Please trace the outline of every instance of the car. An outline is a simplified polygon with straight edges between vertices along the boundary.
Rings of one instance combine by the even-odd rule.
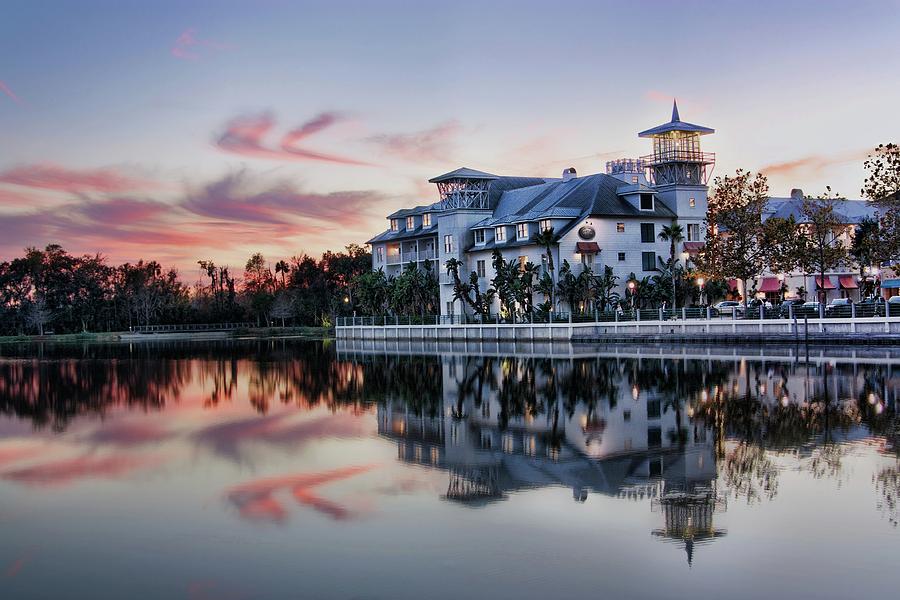
[[[797,298],[795,299],[790,299],[786,300],[780,305],[779,309],[779,313],[782,318],[790,318],[795,311],[806,302],[801,299]]]
[[[799,318],[816,318],[820,316],[820,303],[816,301],[808,301],[799,306],[794,308],[794,315]]]
[[[871,298],[871,297],[863,300],[856,304],[856,316],[860,317],[885,316],[885,302],[883,298]]]
[[[716,303],[713,307],[719,315],[734,315],[735,311],[740,312],[741,304],[736,301],[729,301],[727,300]]]
[[[834,298],[825,306],[825,315],[832,317],[850,317],[852,313],[851,302],[849,298]]]

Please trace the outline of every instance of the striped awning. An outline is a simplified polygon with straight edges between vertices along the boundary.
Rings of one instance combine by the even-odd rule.
[[[690,254],[696,254],[700,252],[704,248],[705,244],[704,242],[683,242],[684,251]]]
[[[824,282],[824,286],[821,276],[816,276],[815,280],[816,286],[820,289],[829,290],[836,289],[834,284],[829,277],[825,277]]]
[[[727,281],[727,283],[729,290],[733,292],[737,292],[738,290],[738,280],[733,278]]]
[[[763,277],[759,289],[760,292],[779,292],[781,289],[781,283],[777,277]]]
[[[858,285],[855,279],[852,275],[839,275],[839,283],[841,288],[849,290],[850,289],[858,289]]]
[[[576,242],[576,253],[581,254],[596,254],[600,252],[599,246],[597,242]]]

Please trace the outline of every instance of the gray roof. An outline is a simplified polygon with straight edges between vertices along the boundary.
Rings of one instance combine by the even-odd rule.
[[[387,230],[377,235],[366,242],[368,244],[392,241],[400,241],[417,238],[433,236],[437,235],[437,228],[436,223],[426,229],[419,226],[412,230],[401,229],[397,231]]]
[[[673,108],[672,117],[670,122],[652,128],[638,133],[639,137],[654,137],[664,133],[675,131],[693,132],[702,135],[715,133],[714,129],[681,121],[678,111],[677,103],[673,100]]]
[[[874,218],[877,211],[875,206],[863,200],[845,199],[835,200],[835,214],[844,224],[859,224],[865,217]],[[781,198],[777,197],[770,197],[762,220],[774,217],[786,219],[792,217],[799,223],[807,221],[802,211],[803,199],[796,197]]]
[[[440,203],[433,203],[433,204],[417,206],[413,208],[401,209],[387,216],[388,219],[403,218],[413,215],[419,215],[440,210]]]
[[[431,183],[437,183],[457,179],[497,179],[498,176],[465,167],[463,167],[433,178],[428,181]]]

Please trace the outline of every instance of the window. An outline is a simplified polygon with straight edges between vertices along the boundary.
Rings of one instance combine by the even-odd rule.
[[[623,412],[623,418],[624,422],[630,422],[631,420],[631,414],[632,416],[631,410],[626,410],[624,411]]]
[[[505,241],[505,226],[495,227],[495,242],[501,242]]]
[[[690,197],[689,200],[689,206],[692,208],[694,208],[696,204],[696,201],[694,197]]]
[[[632,175],[631,180],[632,184],[637,184],[639,181],[639,176],[636,175]]]
[[[656,448],[661,446],[662,440],[662,435],[661,428],[657,427],[653,427],[647,429],[648,437],[648,448]],[[651,464],[651,473],[654,467]]]
[[[520,272],[524,270],[525,265],[527,261],[527,257],[525,256],[519,256],[518,258],[519,268]]]
[[[454,313],[453,307],[454,303],[453,301],[447,301],[446,304],[446,314],[449,315],[453,315]]]
[[[539,229],[542,233],[543,232],[553,228],[552,223],[549,219],[544,219],[546,220],[541,220],[539,223]]]
[[[528,235],[528,223],[519,223],[516,227],[517,235],[517,239],[527,239]]]
[[[618,252],[618,261],[620,261],[621,262],[626,260],[626,256],[625,252]]]
[[[474,231],[474,239],[476,244],[485,244],[485,232],[482,228]]]
[[[699,224],[687,224],[687,241],[700,241],[700,228]]]
[[[384,260],[384,248],[383,246],[380,246],[376,247],[376,254],[377,262],[383,262]]]
[[[647,403],[647,419],[659,419],[661,416],[661,402],[658,400],[649,400]]]
[[[391,231],[398,231],[399,229],[399,220],[397,219],[391,219],[390,222],[390,227]]]
[[[476,265],[477,276],[480,278],[485,278],[486,274],[486,265],[485,260],[477,260]]]
[[[413,230],[415,227],[415,221],[413,216],[410,216],[406,218],[406,229],[409,230]]]
[[[431,218],[431,214],[429,213],[425,213],[422,217],[422,224],[423,228],[425,228],[430,227],[432,223]]]
[[[620,222],[616,224],[616,229],[617,233],[624,233],[625,231],[625,223]]]
[[[640,199],[640,210],[651,211],[654,209],[654,202],[652,194],[641,194]]]
[[[657,263],[656,252],[642,252],[642,269],[645,271],[652,271],[657,270],[656,261]]]
[[[453,252],[453,235],[444,235],[444,252],[448,254]]]
[[[548,259],[546,255],[547,254],[542,254],[541,259],[541,276],[548,272]]]
[[[592,254],[586,253],[582,253],[581,258],[582,266],[587,269],[593,269],[594,255]]]
[[[656,241],[655,236],[655,227],[653,223],[640,223],[641,237],[641,243],[652,243]]]

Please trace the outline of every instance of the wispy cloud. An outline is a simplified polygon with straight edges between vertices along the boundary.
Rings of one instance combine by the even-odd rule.
[[[324,153],[298,146],[300,142],[312,135],[328,128],[341,120],[341,116],[332,112],[324,112],[302,125],[291,130],[284,134],[278,147],[269,147],[264,144],[264,139],[275,126],[274,116],[268,113],[236,117],[226,124],[225,131],[217,137],[215,144],[223,151],[253,158],[287,161],[319,161],[346,165],[371,166],[368,162],[332,154]]]
[[[172,56],[179,59],[186,60],[199,60],[201,57],[201,51],[220,51],[229,47],[229,45],[198,37],[196,28],[188,28],[181,33],[176,40],[170,51]]]
[[[117,193],[129,191],[152,189],[159,187],[157,183],[125,174],[114,168],[79,169],[70,169],[57,165],[46,163],[19,166],[0,173],[0,182],[19,186],[76,193],[96,192],[107,193]]]
[[[385,152],[402,158],[406,160],[419,162],[423,161],[447,162],[452,160],[452,147],[457,137],[462,131],[462,127],[458,121],[450,120],[431,128],[411,133],[389,134],[380,134],[369,137],[367,141],[377,145]]]
[[[32,486],[44,487],[65,485],[88,479],[119,479],[139,469],[157,465],[162,461],[157,457],[111,456],[102,457],[87,455],[74,458],[43,463],[5,472],[0,475],[3,479]]]
[[[784,177],[801,175],[808,176],[814,176],[823,175],[830,168],[843,164],[865,160],[868,150],[860,150],[834,155],[812,154],[795,159],[767,165],[759,170],[768,176],[775,176]]]
[[[23,104],[22,100],[15,94],[12,90],[4,81],[0,80],[0,90],[9,98],[14,102],[18,104]]]
[[[287,511],[279,500],[274,497],[277,492],[289,490],[298,503],[311,508],[335,520],[344,520],[356,516],[349,508],[324,498],[316,493],[316,488],[362,474],[372,469],[377,465],[360,465],[340,468],[328,471],[260,479],[235,486],[226,491],[226,499],[237,508],[241,517],[248,520],[281,523],[287,519]]]

